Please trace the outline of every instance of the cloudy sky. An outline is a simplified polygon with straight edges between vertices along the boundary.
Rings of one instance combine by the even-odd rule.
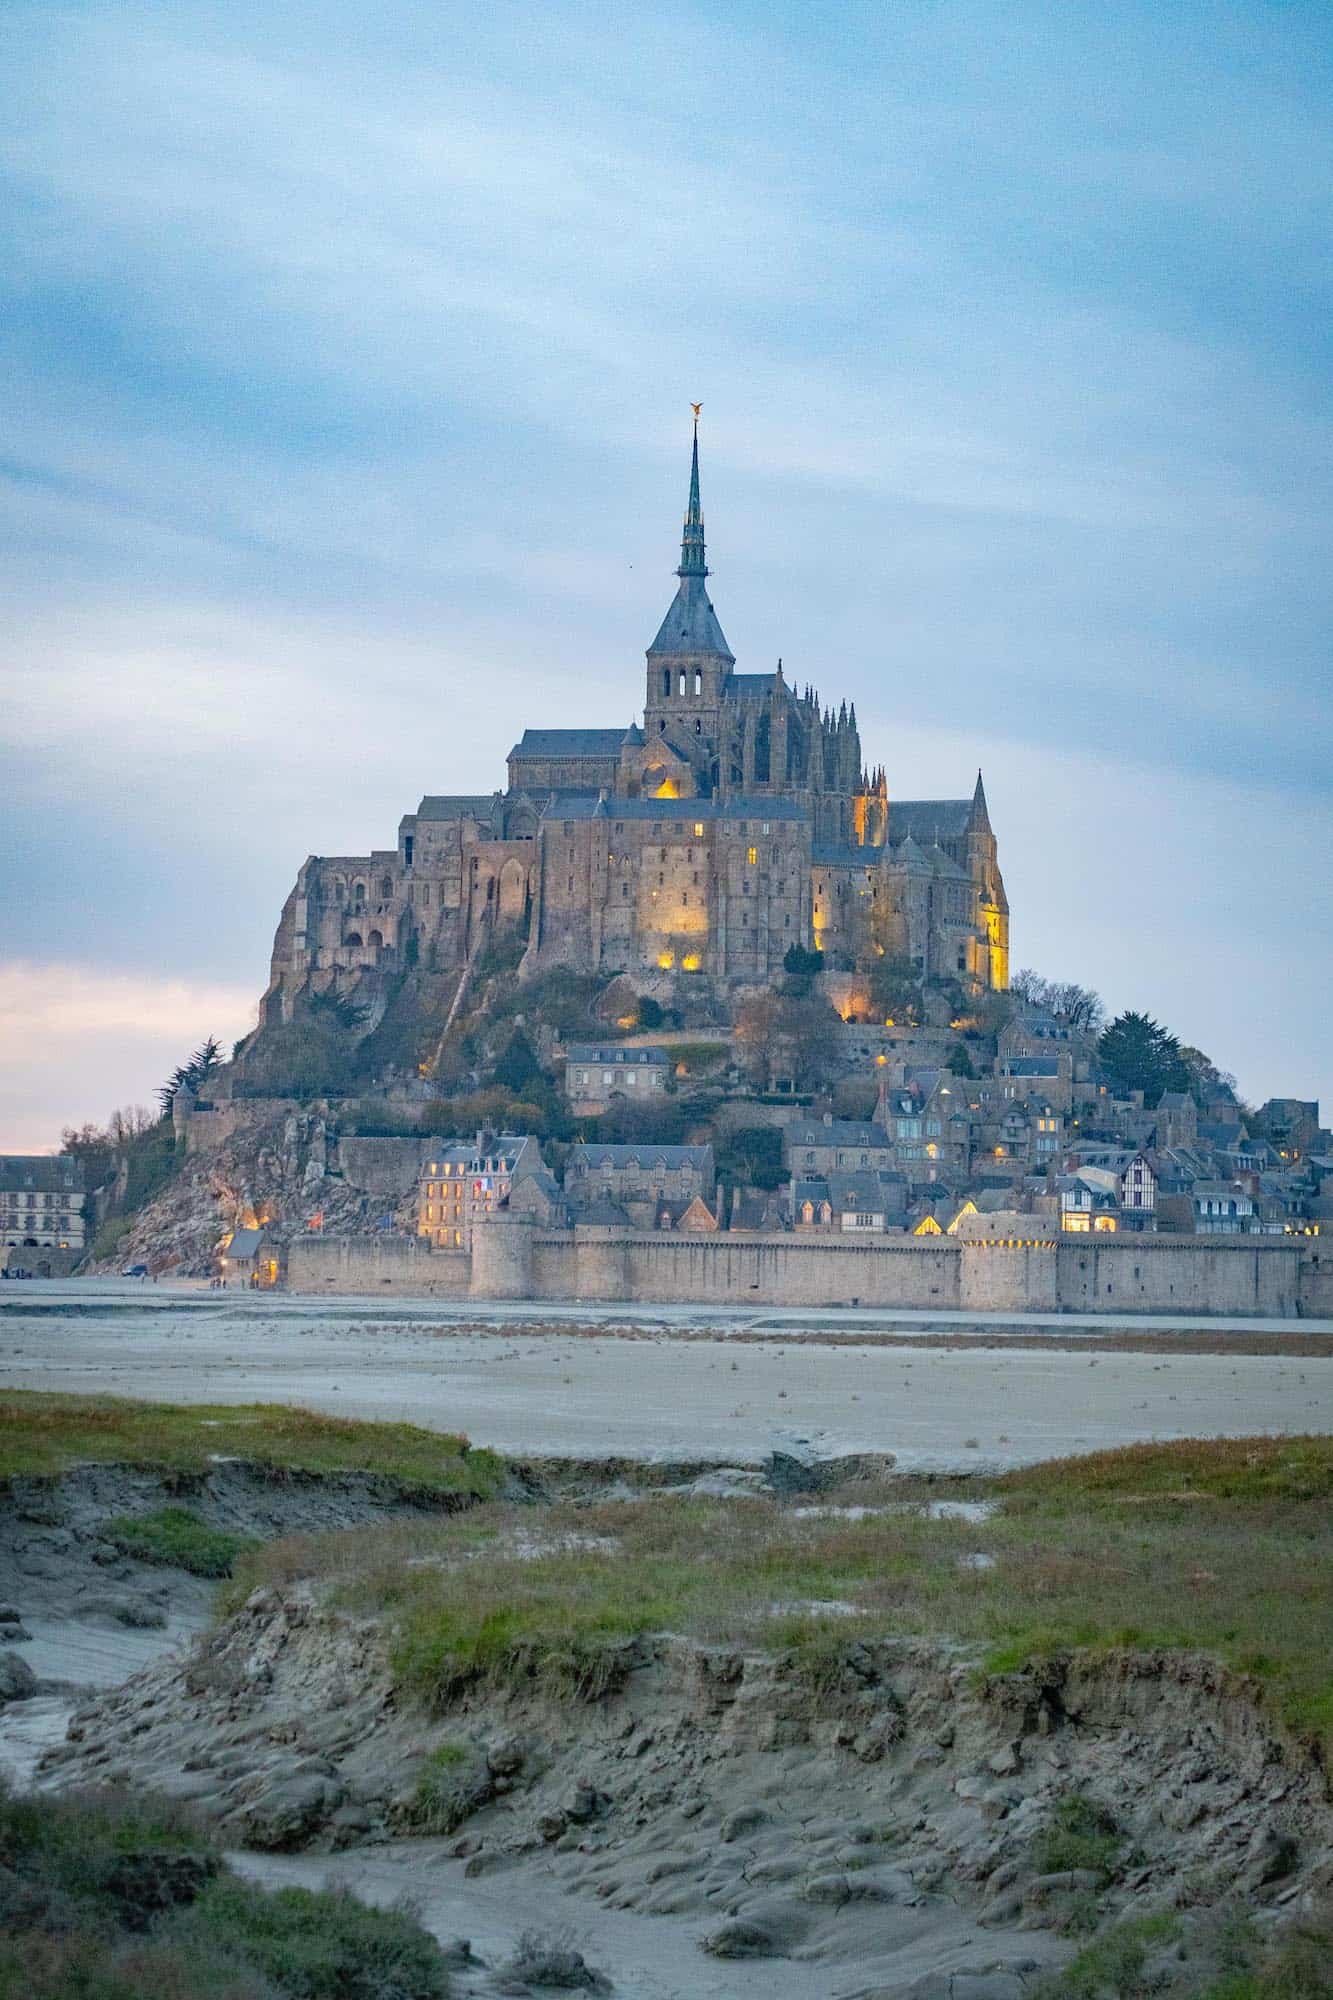
[[[1330,348],[1333,16],[1314,3],[1050,6],[1047,0],[644,5],[242,0],[6,0],[0,25],[0,537],[3,925],[0,935],[0,1148],[51,1148],[62,1125],[144,1098],[193,1041],[250,1025],[282,899],[306,853],[385,846],[422,792],[491,788],[522,723],[627,723],[642,698],[642,655],[669,597],[685,483],[689,400],[704,400],[704,496],[715,602],[738,660],[856,700],[866,750],[901,797],[967,792],[982,763],[1014,910],[1015,963],[1097,985],[1113,1006],[1145,1006],[1236,1074],[1247,1096],[1333,1094]]]

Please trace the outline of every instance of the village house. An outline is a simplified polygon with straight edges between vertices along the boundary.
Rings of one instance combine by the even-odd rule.
[[[84,1175],[81,1163],[67,1155],[0,1156],[0,1246],[31,1249],[46,1248],[82,1253],[85,1241],[84,1200]]]
[[[908,1186],[905,1177],[895,1172],[859,1168],[793,1178],[790,1199],[792,1223],[797,1232],[818,1229],[849,1233],[882,1233],[890,1229],[905,1230],[908,1217]]]
[[[893,1142],[880,1124],[835,1119],[830,1113],[818,1120],[796,1120],[783,1128],[783,1157],[790,1173],[804,1178],[836,1171],[847,1171],[875,1166],[892,1167]]]
[[[542,1169],[539,1141],[528,1135],[478,1133],[473,1141],[431,1141],[418,1177],[416,1196],[416,1232],[440,1249],[470,1250],[474,1221],[506,1205],[515,1182]]]
[[[617,1220],[605,1206],[620,1210],[635,1228],[656,1229],[663,1210],[679,1204],[676,1214],[683,1214],[695,1197],[709,1204],[716,1188],[712,1145],[639,1145],[579,1143],[571,1147],[565,1163],[564,1191],[576,1221]]]
[[[224,1239],[218,1254],[218,1275],[226,1286],[253,1289],[271,1289],[279,1283],[282,1272],[284,1246],[269,1236],[263,1225],[241,1226]]]
[[[665,1093],[673,1070],[666,1048],[617,1045],[571,1044],[565,1052],[564,1093],[571,1110],[576,1116],[594,1116],[618,1101],[646,1103],[658,1101]]]

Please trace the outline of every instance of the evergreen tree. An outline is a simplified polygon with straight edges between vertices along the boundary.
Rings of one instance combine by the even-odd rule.
[[[1130,1010],[1117,1017],[1103,1033],[1098,1044],[1098,1059],[1109,1080],[1125,1094],[1138,1090],[1143,1092],[1146,1106],[1155,1107],[1166,1091],[1189,1091],[1192,1078],[1178,1039],[1148,1015]]]
[[[544,1080],[542,1071],[527,1035],[522,1028],[516,1028],[495,1066],[494,1077],[496,1083],[514,1092],[519,1092],[535,1081]]]
[[[170,1113],[177,1091],[184,1086],[195,1094],[218,1063],[221,1053],[221,1045],[211,1034],[191,1055],[186,1063],[177,1065],[157,1092],[163,1116]]]

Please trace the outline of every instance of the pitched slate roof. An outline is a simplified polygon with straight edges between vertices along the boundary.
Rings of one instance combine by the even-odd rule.
[[[789,1148],[844,1145],[866,1148],[886,1149],[892,1143],[883,1128],[877,1125],[835,1119],[828,1124],[820,1120],[794,1121],[783,1128]]]
[[[635,1166],[653,1168],[660,1164],[666,1168],[693,1167],[702,1172],[712,1170],[713,1150],[711,1145],[597,1144],[580,1141],[571,1148],[566,1167],[567,1173],[570,1166],[592,1170],[608,1164],[617,1169]]]
[[[766,697],[772,690],[777,680],[776,673],[732,673],[724,684],[724,698],[728,700],[750,701]],[[783,682],[781,687],[791,703],[795,706],[795,696]]]
[[[836,1212],[847,1210],[881,1210],[886,1213],[905,1213],[907,1205],[907,1183],[904,1176],[870,1169],[830,1170],[826,1178],[832,1204]]]
[[[730,663],[734,658],[726,641],[707,593],[704,577],[693,574],[681,577],[676,594],[648,651],[648,656],[691,657],[701,655],[721,657]]]
[[[920,844],[930,845],[938,834],[947,837],[958,837],[966,832],[972,802],[966,799],[926,800],[903,800],[891,799],[889,807],[889,837],[895,844],[909,834]]]
[[[510,757],[581,758],[600,756],[617,759],[625,737],[624,728],[538,729],[528,728],[510,752]]]
[[[704,822],[760,821],[806,821],[807,811],[794,800],[759,796],[731,797],[725,800],[698,798],[606,798],[590,793],[554,794],[547,804],[542,817],[552,820],[599,817],[615,820],[648,820]]]
[[[936,843],[926,850],[926,857],[934,873],[945,878],[965,881],[969,879],[966,871]]]
[[[629,1215],[621,1205],[602,1195],[598,1196],[587,1205],[576,1210],[576,1219],[579,1223],[608,1227],[631,1227]]]
[[[83,1165],[70,1157],[61,1155],[15,1156],[0,1156],[0,1191],[17,1191],[80,1192],[84,1185]]]
[[[544,821],[589,819],[602,813],[604,803],[599,793],[558,793],[550,796],[542,806],[541,816]]]
[[[578,1043],[568,1045],[564,1052],[567,1063],[611,1066],[627,1065],[669,1066],[670,1060],[665,1048],[656,1046],[588,1045]]]
[[[497,794],[482,795],[433,795],[422,798],[415,817],[419,820],[446,821],[467,817],[490,818],[495,806]]]
[[[821,842],[812,847],[812,862],[816,865],[838,868],[869,868],[877,866],[885,857],[885,849],[826,842]]]

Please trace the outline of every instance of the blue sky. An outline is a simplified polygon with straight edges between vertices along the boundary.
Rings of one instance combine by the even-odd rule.
[[[421,793],[495,785],[522,723],[628,721],[642,697],[642,654],[668,598],[685,483],[688,401],[704,399],[704,496],[715,602],[743,669],[772,665],[857,705],[866,749],[900,797],[965,792],[982,763],[1014,910],[1015,959],[1155,1012],[1262,1095],[1333,1093],[1325,998],[1333,982],[1330,634],[1330,192],[1333,176],[1333,19],[1324,5],[581,6],[149,4],[7,4],[0,22],[0,365],[0,593],[6,921],[0,940],[0,1146],[49,1146],[63,1121],[143,1097],[190,1040],[248,1024],[283,896],[304,854],[384,845]]]

